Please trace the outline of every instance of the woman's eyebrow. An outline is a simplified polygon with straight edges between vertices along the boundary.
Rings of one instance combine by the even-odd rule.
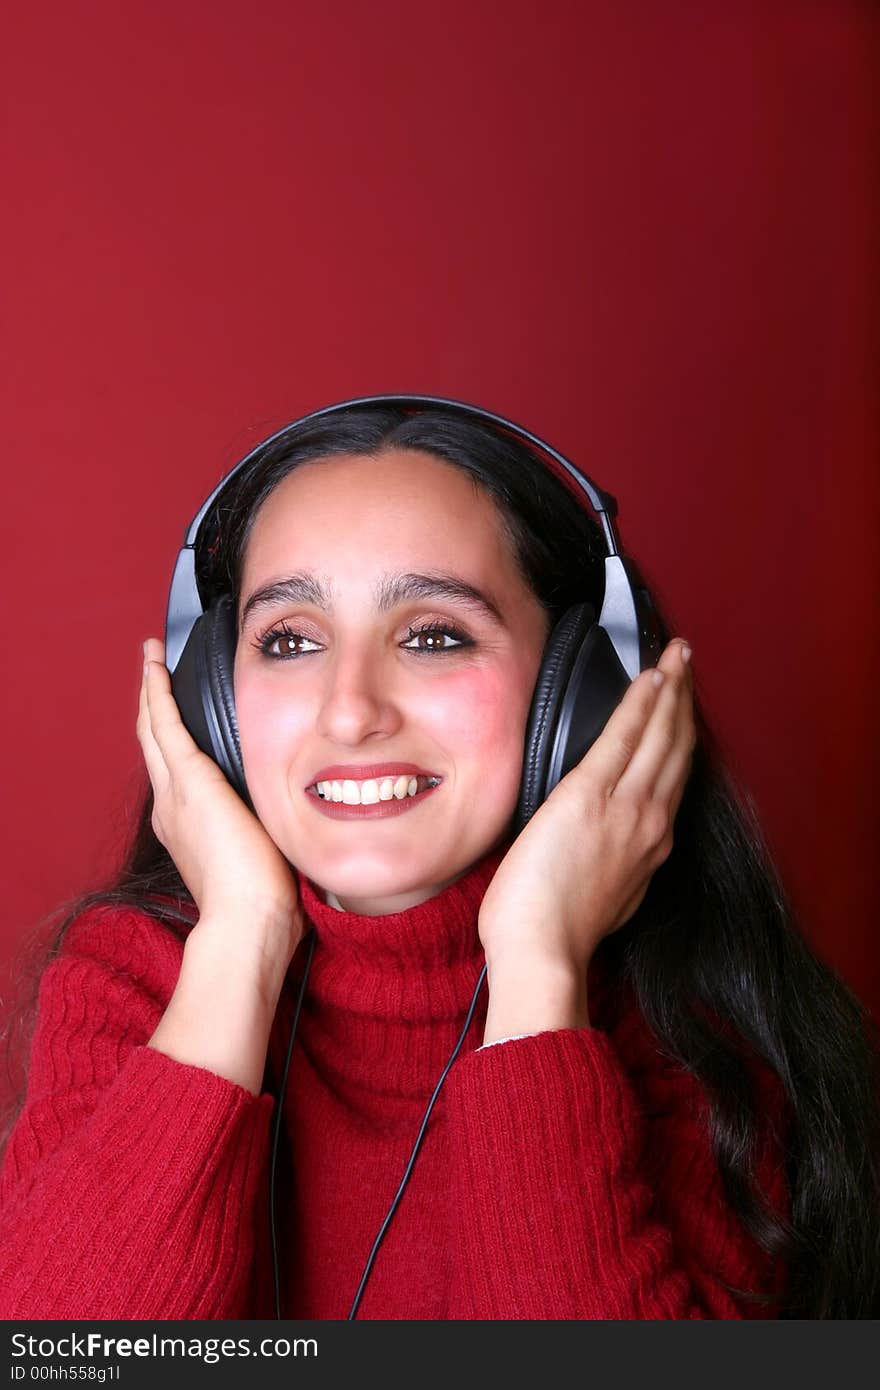
[[[446,573],[433,572],[429,573],[405,573],[384,575],[374,589],[375,604],[380,612],[387,612],[400,603],[435,598],[456,602],[480,612],[487,619],[502,626],[506,624],[499,607],[489,595],[457,576]],[[270,582],[252,592],[242,609],[239,627],[241,632],[250,617],[256,612],[283,603],[305,603],[325,610],[331,607],[332,592],[312,572],[298,572]]]

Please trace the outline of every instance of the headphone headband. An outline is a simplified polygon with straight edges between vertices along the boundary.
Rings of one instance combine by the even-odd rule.
[[[206,513],[234,476],[274,443],[308,422],[361,406],[397,406],[414,411],[438,406],[492,424],[543,451],[565,470],[588,499],[599,518],[608,552],[605,563],[605,596],[599,622],[606,629],[619,658],[631,680],[640,672],[639,624],[627,564],[621,556],[613,519],[617,514],[617,499],[598,485],[549,443],[506,417],[458,400],[426,395],[394,394],[357,397],[320,408],[282,427],[247,453],[216,485],[187,528],[172,580],[166,619],[166,665],[173,674],[194,625],[204,611],[195,576],[195,541]]]
[[[271,445],[304,424],[348,409],[365,405],[395,405],[405,409],[419,409],[440,406],[493,423],[544,451],[566,470],[589,499],[594,510],[601,518],[609,554],[616,554],[619,548],[610,519],[617,515],[617,502],[614,496],[601,488],[562,454],[538,436],[503,416],[485,410],[480,407],[453,399],[422,395],[392,394],[359,397],[322,407],[286,425],[258,444],[227,473],[210,494],[187,529],[184,544],[193,545],[204,517],[218,495],[235,475]]]

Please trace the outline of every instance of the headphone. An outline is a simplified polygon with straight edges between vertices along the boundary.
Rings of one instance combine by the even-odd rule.
[[[514,839],[561,779],[587,754],[629,685],[643,669],[657,664],[662,650],[662,634],[653,601],[631,557],[622,554],[615,528],[617,501],[544,440],[506,418],[461,401],[431,396],[397,394],[359,397],[323,407],[287,425],[253,448],[216,486],[187,528],[171,581],[165,628],[165,655],[173,692],[184,724],[199,748],[216,762],[250,810],[254,811],[245,778],[234,699],[233,672],[237,635],[232,596],[226,593],[203,600],[197,577],[196,552],[203,521],[220,494],[240,471],[260,462],[269,448],[289,438],[292,445],[309,422],[359,407],[393,407],[416,412],[438,406],[510,434],[547,454],[572,477],[599,517],[606,545],[604,598],[599,616],[588,600],[571,605],[557,621],[546,643],[527,721],[521,782],[511,829]],[[464,1041],[487,970],[483,965],[462,1032],[433,1093],[401,1183],[375,1241],[348,1318],[353,1320],[380,1244],[406,1185],[441,1086]],[[275,1173],[285,1089],[297,1025],[315,945],[314,928],[299,991],[275,1116],[270,1185],[270,1217],[275,1283],[276,1318],[281,1318],[275,1211]]]

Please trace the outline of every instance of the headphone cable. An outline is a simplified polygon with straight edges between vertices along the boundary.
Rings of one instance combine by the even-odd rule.
[[[486,975],[487,968],[484,963],[477,983],[463,1028],[451,1055],[438,1081],[430,1100],[403,1177],[397,1192],[375,1240],[349,1314],[348,1320],[354,1319],[378,1249],[399,1202],[412,1170],[418,1152],[422,1142],[429,1118],[443,1082],[462,1046],[472,1018],[482,984]]]
[[[276,1319],[281,1319],[280,1302],[280,1282],[276,1230],[275,1195],[275,1183],[276,1165],[283,1112],[283,1104],[296,1030],[316,942],[316,931],[313,926],[309,932],[310,942],[308,956],[298,995],[274,1119],[274,1129],[270,1175],[270,1221],[273,1264]]]
[[[430,1116],[443,1083],[462,1047],[473,1017],[480,991],[487,973],[487,965],[483,964],[460,1035],[437,1083],[426,1110],[400,1185],[375,1239],[349,1313],[348,1320],[355,1319],[376,1255],[401,1198],[423,1140]],[[317,937],[314,926],[309,933],[310,941],[309,951],[296,1005],[275,1114],[270,1179],[270,1216],[275,1298],[275,1318],[281,1320],[280,1295],[280,1279],[276,1227],[275,1190],[276,1166],[283,1111],[283,1106],[295,1035]]]

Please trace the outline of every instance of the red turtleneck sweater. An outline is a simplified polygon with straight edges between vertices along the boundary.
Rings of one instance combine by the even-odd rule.
[[[728,1294],[724,1284],[779,1295],[782,1281],[726,1205],[708,1140],[706,1100],[692,1078],[663,1058],[634,1006],[613,1009],[596,959],[589,972],[590,1028],[547,1031],[481,1048],[487,1000],[485,983],[464,1045],[441,1090],[414,1170],[376,1259],[357,1316],[369,1319],[731,1319],[775,1315]],[[79,917],[42,978],[26,1098],[0,1169],[0,1317],[9,1318],[227,1319],[275,1316],[267,1196],[274,1085],[280,1076],[306,947],[297,952],[277,1009],[262,1095],[146,1046],[174,990],[184,947],[169,928],[138,910],[101,907]],[[402,913],[371,917],[337,910],[300,874],[302,904],[318,935],[288,1080],[277,1184],[283,1315],[290,1318],[345,1319],[379,1227],[399,1185],[430,1096],[458,1038],[484,958],[477,933],[478,906],[502,855],[496,849],[434,898]],[[759,1156],[759,1176],[776,1205],[787,1210],[780,1152],[767,1138]],[[771,1079],[759,1078],[764,1118],[779,1121],[779,1095]]]

